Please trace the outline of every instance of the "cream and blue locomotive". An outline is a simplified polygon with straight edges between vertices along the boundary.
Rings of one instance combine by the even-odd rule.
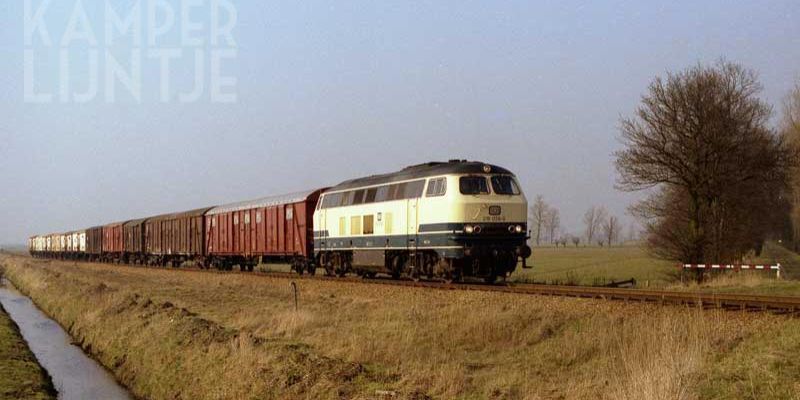
[[[527,201],[513,173],[500,167],[483,163],[456,160],[444,163],[429,163],[406,168],[398,172],[346,181],[325,191],[318,202],[314,215],[314,251],[317,265],[324,268],[329,275],[343,275],[352,272],[368,278],[382,272],[393,276],[458,281],[466,277],[477,277],[493,283],[499,277],[506,277],[532,254],[527,244]]]

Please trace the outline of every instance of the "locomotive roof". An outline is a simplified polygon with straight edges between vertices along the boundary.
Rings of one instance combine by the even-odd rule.
[[[407,180],[447,174],[486,174],[485,167],[491,168],[490,173],[514,175],[510,171],[504,168],[494,165],[476,161],[456,160],[452,160],[448,162],[433,162],[407,167],[399,171],[385,174],[376,175],[345,181],[327,190],[328,191],[335,191]]]
[[[213,215],[230,212],[258,208],[262,208],[285,204],[291,204],[305,201],[310,196],[319,190],[317,189],[313,190],[293,193],[288,194],[264,197],[262,198],[223,205],[213,208],[208,211],[206,215]]]

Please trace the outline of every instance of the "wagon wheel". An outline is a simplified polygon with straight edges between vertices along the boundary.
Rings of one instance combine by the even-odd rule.
[[[305,267],[303,263],[299,260],[295,258],[295,259],[292,260],[291,266],[291,270],[295,272],[300,275],[303,275],[305,271]]]
[[[316,264],[312,261],[307,261],[306,264],[307,272],[312,276],[316,274]]]

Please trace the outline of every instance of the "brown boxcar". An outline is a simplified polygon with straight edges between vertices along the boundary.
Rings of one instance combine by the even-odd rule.
[[[144,224],[145,228],[145,250],[150,264],[167,265],[167,264],[178,265],[183,262],[190,261],[204,262],[205,249],[203,242],[205,235],[203,216],[211,208],[208,207],[179,213],[163,215],[147,219]]]
[[[106,225],[102,227],[103,235],[102,246],[103,258],[109,261],[113,261],[117,262],[121,261],[122,255],[124,250],[122,229],[124,222],[119,222]]]
[[[103,227],[98,226],[87,229],[86,234],[86,251],[87,255],[90,260],[94,260],[98,259],[102,255],[103,249]]]
[[[216,207],[206,213],[206,251],[215,266],[230,269],[232,265],[238,264],[243,268],[251,269],[257,263],[265,259],[289,260],[294,263],[307,261],[313,257],[313,213],[322,189],[286,195],[269,197],[250,201],[230,204]]]
[[[132,220],[123,224],[123,242],[124,258],[126,262],[133,263],[143,263],[145,260],[144,251],[145,227],[144,225],[147,219],[142,219]]]

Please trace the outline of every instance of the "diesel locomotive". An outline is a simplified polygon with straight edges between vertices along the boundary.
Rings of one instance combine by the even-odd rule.
[[[464,277],[479,277],[492,282],[513,272],[521,260],[524,265],[532,250],[527,246],[527,201],[514,175],[502,167],[478,162],[453,161],[444,163],[435,162],[406,168],[398,172],[346,181],[323,192],[314,214],[314,250],[317,264],[331,274],[342,275],[352,271],[369,277],[382,272],[397,277],[404,275],[417,279],[424,277],[430,279],[459,280]]]

